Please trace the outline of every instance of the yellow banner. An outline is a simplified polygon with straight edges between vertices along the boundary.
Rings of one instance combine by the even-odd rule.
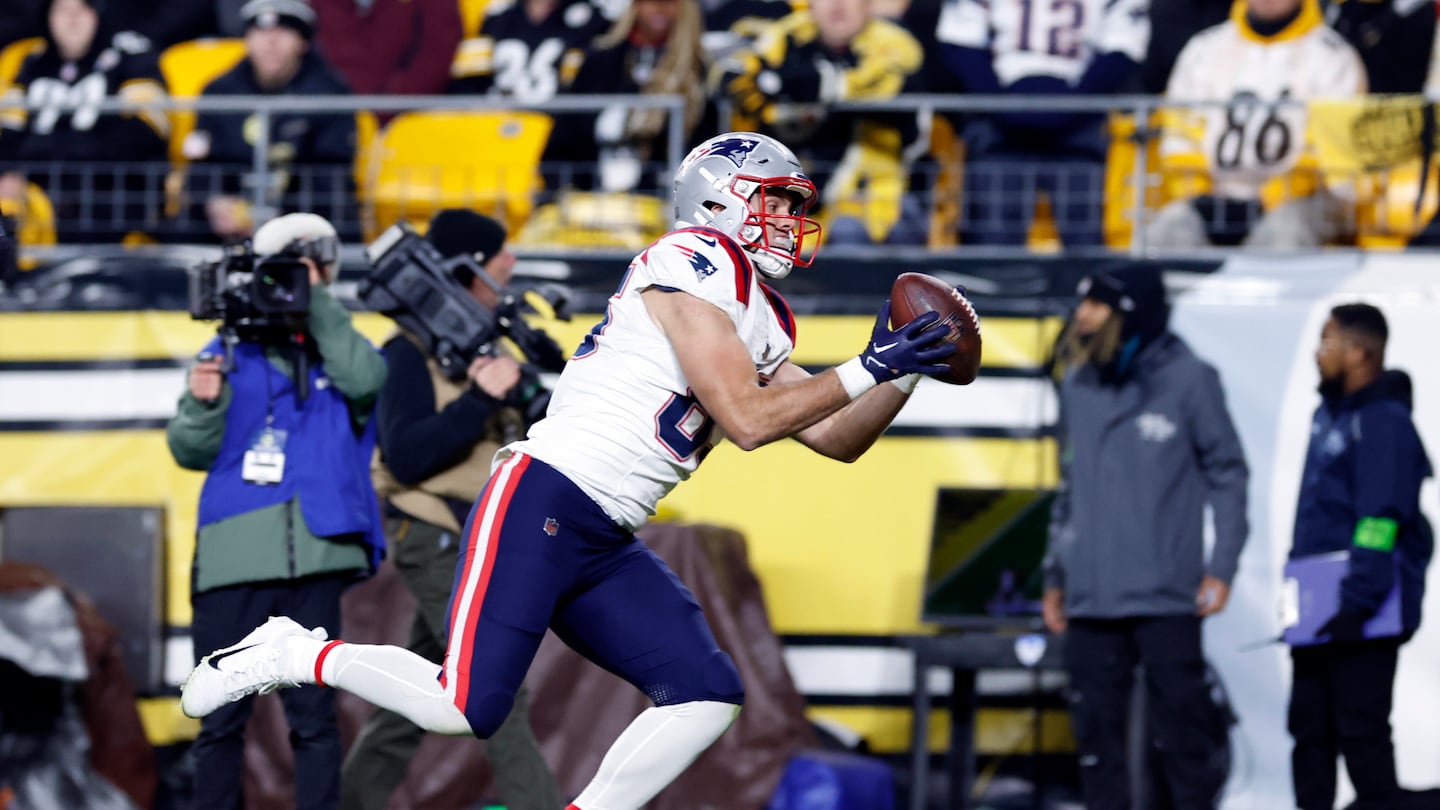
[[[1326,172],[1353,173],[1381,170],[1398,166],[1420,158],[1426,104],[1424,98],[1418,95],[1382,97],[1312,102],[1310,106],[1310,128],[1319,156],[1320,164]]]

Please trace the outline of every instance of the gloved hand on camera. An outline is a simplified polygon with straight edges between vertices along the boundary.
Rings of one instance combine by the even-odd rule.
[[[938,374],[948,370],[948,366],[940,361],[956,352],[956,345],[944,340],[949,332],[948,327],[938,325],[939,315],[933,311],[925,313],[897,329],[890,329],[891,306],[888,298],[877,315],[869,344],[859,356],[863,367],[878,383],[894,380],[908,374]]]

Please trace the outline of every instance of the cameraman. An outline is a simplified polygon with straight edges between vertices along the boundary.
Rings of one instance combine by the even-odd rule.
[[[291,214],[269,221],[255,233],[256,257],[292,257],[308,267],[311,286],[308,313],[289,329],[244,336],[234,344],[227,371],[218,358],[226,349],[221,338],[210,341],[189,373],[188,386],[166,431],[170,449],[180,467],[209,471],[199,501],[198,534],[192,573],[192,640],[196,654],[234,644],[269,616],[305,614],[309,623],[339,632],[341,594],[347,585],[369,574],[384,542],[377,502],[368,471],[375,436],[369,414],[387,375],[383,358],[352,325],[349,313],[326,289],[338,270],[338,239],[331,223],[313,214]],[[342,752],[332,689],[300,688],[281,694],[296,764],[296,808],[336,808]],[[241,807],[244,733],[253,703],[244,699],[203,718],[194,746],[194,807],[209,810]],[[309,369],[303,395],[295,383],[297,369]]]
[[[380,452],[375,457],[373,469],[376,491],[388,500],[387,534],[394,544],[393,561],[418,603],[407,648],[439,664],[446,652],[447,610],[461,544],[461,528],[490,474],[492,457],[502,444],[523,437],[536,414],[538,384],[513,356],[502,351],[473,359],[461,381],[449,379],[418,336],[402,328],[383,345],[389,373],[377,407]],[[343,810],[382,810],[403,779],[425,732],[402,716],[381,709],[366,722],[346,760],[341,781]],[[494,289],[508,284],[516,259],[505,247],[506,230],[493,219],[468,210],[450,209],[436,213],[425,236],[446,260],[469,256],[495,286],[463,264],[452,272],[484,307],[504,316],[502,296]],[[537,748],[523,691],[502,726],[485,744],[500,797],[509,810],[553,810],[563,806],[555,779]],[[562,355],[551,339],[536,331],[522,348],[535,362],[552,367]]]

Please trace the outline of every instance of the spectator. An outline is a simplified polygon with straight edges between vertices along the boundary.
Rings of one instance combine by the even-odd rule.
[[[1162,95],[1167,88],[1177,57],[1187,42],[1198,33],[1228,20],[1233,3],[1228,0],[1150,0],[1150,15],[1152,20],[1164,20],[1163,25],[1152,25],[1150,37],[1141,69],[1141,90],[1148,95]]]
[[[309,314],[296,331],[243,339],[232,346],[217,338],[208,343],[189,373],[188,386],[167,429],[167,444],[180,467],[208,472],[199,502],[195,559],[192,568],[192,639],[196,653],[232,643],[270,615],[302,613],[328,627],[338,627],[342,590],[367,573],[384,540],[369,470],[375,434],[370,412],[387,374],[383,358],[352,326],[348,311],[326,290],[338,268],[338,240],[331,224],[312,214],[291,214],[268,222],[255,233],[254,246],[258,255],[294,257],[307,266],[311,280]],[[338,806],[341,748],[332,689],[301,689],[282,694],[295,760],[296,806],[321,810]],[[237,806],[242,786],[244,735],[254,700],[232,703],[205,718],[192,749],[197,777],[192,807],[200,810]],[[309,385],[297,389],[297,369]],[[223,365],[219,355],[232,352]]]
[[[676,94],[686,98],[682,126],[684,150],[716,131],[716,112],[705,91],[707,67],[701,41],[703,20],[697,0],[633,0],[613,27],[587,53],[570,92],[578,94]],[[655,194],[664,185],[660,176],[666,174],[669,116],[666,110],[614,107],[586,119],[586,125],[569,128],[574,141],[566,150],[578,162],[598,162],[598,180],[578,176],[577,186],[622,192],[640,189]]]
[[[1326,21],[1360,54],[1368,81],[1368,91],[1375,94],[1420,93],[1424,88],[1430,67],[1437,22],[1436,4],[1427,0],[1381,0],[1377,2],[1335,0],[1326,7]]]
[[[218,32],[214,7],[202,0],[102,0],[101,14],[113,29],[134,31],[147,39],[157,52],[180,41],[214,35]],[[45,18],[46,0],[6,0],[0,7],[0,48],[19,39],[45,35]]]
[[[391,506],[386,531],[394,546],[393,562],[418,604],[407,649],[439,665],[446,650],[447,610],[463,536],[461,528],[488,477],[493,456],[502,445],[525,435],[536,386],[514,357],[504,352],[475,359],[459,381],[447,377],[420,337],[402,328],[383,345],[389,372],[377,406],[379,451],[371,468],[377,491]],[[403,716],[381,708],[367,721],[347,757],[342,773],[341,809],[348,810],[382,810],[403,779],[425,732]],[[436,213],[426,237],[449,261],[464,256],[473,261],[455,269],[456,278],[482,306],[494,311],[502,302],[491,282],[502,289],[509,281],[516,259],[504,245],[505,231],[497,221],[470,211],[451,209]],[[500,797],[509,810],[554,810],[561,807],[558,784],[541,754],[529,722],[529,709],[523,687],[504,722],[486,744]],[[551,341],[549,358],[556,372],[564,365],[562,352]]]
[[[354,209],[352,169],[356,134],[354,113],[280,112],[270,116],[268,170],[264,192],[267,205],[287,210],[316,210],[341,223],[347,234],[359,228]],[[316,15],[303,0],[250,0],[242,10],[246,25],[246,58],[202,90],[202,97],[233,95],[295,96],[348,94],[348,89],[311,45]],[[256,214],[249,209],[257,179],[253,174],[256,117],[237,113],[203,112],[182,147],[191,164],[186,184],[191,204],[202,207],[212,235],[223,240],[243,239],[252,232]]]
[[[874,16],[870,0],[820,0],[769,25],[751,49],[738,50],[716,68],[714,82],[734,109],[730,129],[764,131],[790,144],[825,193],[816,212],[825,223],[830,243],[880,243],[925,244],[924,204],[908,188],[909,148],[919,140],[922,131],[914,114],[832,113],[827,108],[832,102],[885,100],[918,88],[916,80],[923,63],[923,49],[911,34],[892,22]]]
[[[706,53],[712,62],[718,62],[736,50],[751,45],[769,24],[786,16],[796,10],[788,0],[701,0],[704,28],[703,42]]]
[[[1137,662],[1144,667],[1150,735],[1165,787],[1176,810],[1213,809],[1226,775],[1215,763],[1226,742],[1226,722],[1210,697],[1201,645],[1201,620],[1224,609],[1247,532],[1245,457],[1226,408],[1219,376],[1167,328],[1169,310],[1160,273],[1152,264],[1133,264],[1096,273],[1081,282],[1081,300],[1059,344],[1062,481],[1053,509],[1045,567],[1044,619],[1052,633],[1066,632],[1065,657],[1085,805],[1092,810],[1127,810],[1131,807],[1126,762],[1127,717]],[[1203,555],[1206,503],[1213,509],[1214,545],[1207,565]]]
[[[380,94],[435,95],[444,93],[449,81],[449,68],[461,36],[461,22],[457,0],[311,0],[317,17],[316,38],[322,53],[355,93],[363,95]]]
[[[169,120],[158,104],[167,95],[155,53],[145,38],[132,32],[117,32],[107,26],[102,0],[50,0],[44,46],[26,59],[4,100],[11,105],[0,112],[0,200],[17,202],[24,199],[27,179],[45,188],[56,210],[57,230],[61,241],[117,243],[131,230],[142,230],[159,216],[150,203],[158,203],[161,181],[164,176]],[[118,98],[130,108],[122,114],[101,113],[98,107],[107,98]],[[155,199],[146,200],[147,188]]]
[[[1341,582],[1338,611],[1320,631],[1329,643],[1292,648],[1293,677],[1288,726],[1293,739],[1292,770],[1296,803],[1301,810],[1335,807],[1337,755],[1342,756],[1359,800],[1355,807],[1401,807],[1389,724],[1398,651],[1419,627],[1426,569],[1433,553],[1434,535],[1419,506],[1420,487],[1433,471],[1412,419],[1412,381],[1403,371],[1384,369],[1388,329],[1383,313],[1371,305],[1355,303],[1332,308],[1316,352],[1321,401],[1314,414],[1296,512],[1291,559],[1348,551],[1347,571]],[[1363,626],[1396,587],[1400,594],[1401,633],[1397,636],[1369,638]]]
[[[1151,30],[1146,0],[1082,0],[1033,5],[1026,0],[946,0],[936,31],[943,57],[968,94],[1089,96],[1118,93],[1135,83]],[[1103,114],[1028,110],[978,116],[965,127],[966,159],[962,240],[977,245],[1025,245],[1039,192],[1049,195],[1057,229],[1066,247],[1095,246],[1102,243],[1102,195],[1105,157],[1108,144]]]
[[[1242,244],[1272,248],[1318,246],[1348,237],[1354,230],[1346,186],[1326,187],[1318,173],[1307,134],[1306,111],[1299,103],[1318,97],[1339,98],[1363,95],[1366,91],[1365,70],[1355,50],[1323,23],[1317,0],[1246,0],[1235,5],[1230,21],[1197,34],[1181,51],[1165,96],[1181,105],[1211,102],[1212,106],[1170,110],[1161,143],[1161,167],[1170,201],[1146,229],[1151,245],[1180,248]],[[1230,102],[1228,107],[1213,106],[1214,102]]]
[[[461,42],[451,69],[451,92],[513,99],[518,105],[542,105],[570,87],[592,41],[606,31],[611,22],[601,12],[601,7],[590,0],[518,0],[489,5],[476,35]],[[575,147],[577,133],[584,129],[589,119],[583,115],[554,115],[554,127],[541,159],[546,187],[554,189],[572,185],[578,168],[571,150]]]
[[[520,0],[512,3],[491,4],[477,34],[461,43],[451,68],[451,92],[506,97],[526,105],[543,104],[572,83],[590,43],[609,27],[610,22],[590,0]]]

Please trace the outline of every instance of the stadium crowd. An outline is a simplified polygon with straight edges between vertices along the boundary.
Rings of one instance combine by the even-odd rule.
[[[649,238],[664,230],[662,179],[673,160],[666,108],[611,105],[534,114],[361,111],[296,96],[453,95],[458,109],[490,103],[541,111],[558,97],[659,94],[679,98],[681,152],[720,130],[755,128],[791,143],[823,189],[820,216],[831,244],[1129,246],[1140,206],[1150,246],[1403,244],[1422,230],[1428,209],[1413,213],[1428,160],[1399,173],[1365,174],[1326,164],[1301,100],[1440,92],[1440,72],[1431,68],[1437,8],[1423,0],[1370,3],[1305,0],[1065,0],[634,0],[216,0],[15,0],[0,10],[0,208],[24,243],[218,242],[245,237],[273,213],[310,210],[329,217],[347,240],[372,235],[401,217],[420,223],[448,202],[497,212],[523,244],[567,233],[581,244],[619,230]],[[161,105],[170,97],[276,96],[283,107],[264,115],[202,108],[197,114]],[[1164,111],[1108,109],[1103,97],[1142,94],[1176,102]],[[1046,110],[1045,103],[966,111],[1027,96],[1088,98],[1093,104]],[[942,99],[942,110],[904,102],[916,94]],[[606,220],[590,230],[572,227],[586,215]],[[1133,182],[1135,160],[1144,159],[1144,189]]]

